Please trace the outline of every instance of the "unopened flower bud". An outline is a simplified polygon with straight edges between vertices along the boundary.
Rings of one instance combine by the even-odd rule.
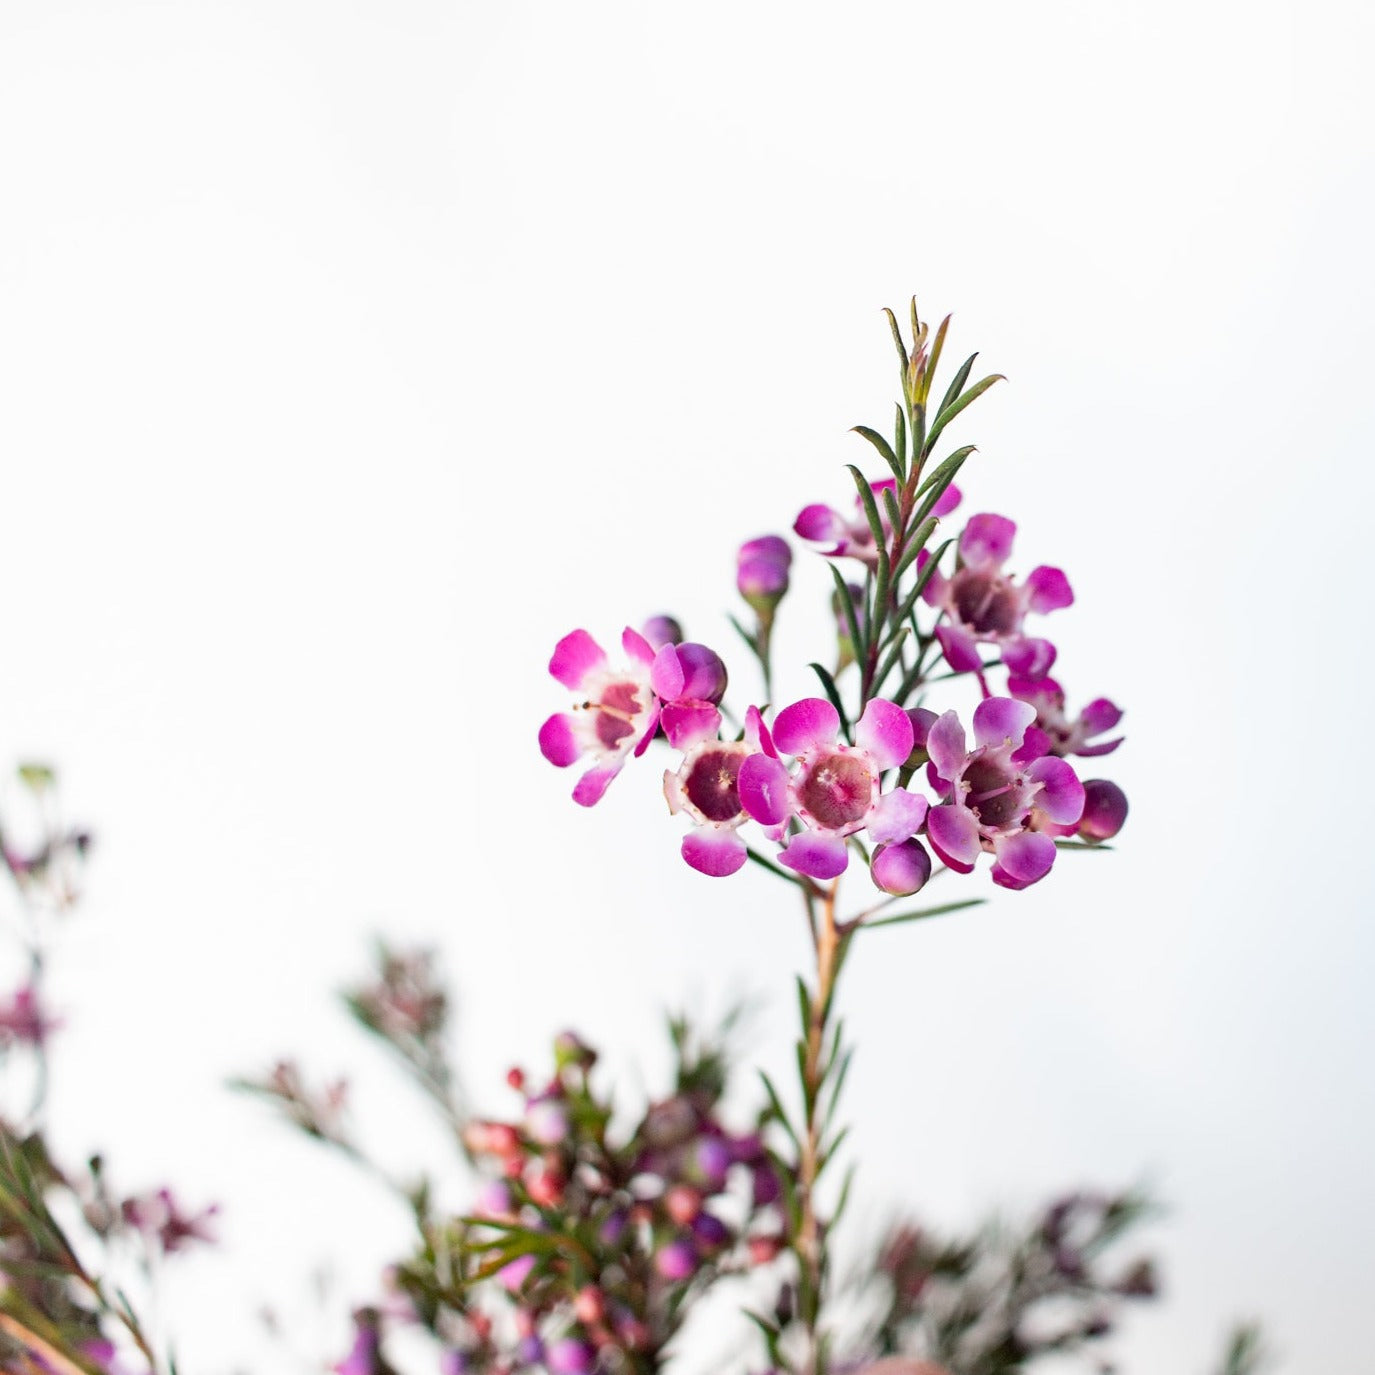
[[[541,1099],[530,1104],[527,1110],[525,1124],[527,1133],[531,1139],[541,1145],[557,1145],[567,1137],[569,1126],[567,1114],[562,1104],[552,1099]]]
[[[591,1370],[595,1354],[588,1344],[577,1338],[562,1338],[549,1346],[543,1358],[551,1375],[582,1375]]]
[[[590,1325],[600,1322],[604,1317],[606,1312],[605,1297],[600,1289],[590,1284],[581,1288],[574,1299],[574,1314],[579,1322]]]
[[[737,558],[737,587],[742,597],[762,619],[770,618],[774,609],[788,590],[792,554],[789,545],[780,536],[770,535],[750,540],[741,546]]]
[[[1085,802],[1077,833],[1086,839],[1100,841],[1111,839],[1121,830],[1127,816],[1128,806],[1126,796],[1120,787],[1109,780],[1096,779],[1084,781]]]
[[[697,1265],[697,1257],[695,1247],[687,1240],[675,1240],[661,1247],[655,1255],[655,1266],[659,1274],[669,1281],[684,1280],[692,1275]]]
[[[754,1235],[748,1238],[747,1247],[751,1263],[757,1265],[768,1263],[778,1256],[783,1248],[783,1239],[776,1235]]]
[[[930,877],[932,866],[931,858],[922,843],[914,838],[899,843],[882,846],[876,850],[871,865],[871,877],[878,888],[894,896],[909,896],[919,891]]]
[[[683,641],[683,631],[681,625],[675,618],[665,615],[657,615],[646,621],[642,628],[642,635],[656,651],[666,645],[677,645]]]
[[[665,1210],[670,1218],[680,1226],[690,1225],[700,1212],[702,1205],[702,1197],[698,1191],[686,1185],[676,1185],[668,1190],[664,1197]]]
[[[708,1251],[715,1251],[726,1245],[730,1238],[730,1230],[722,1220],[709,1212],[701,1210],[691,1224],[693,1237],[700,1247]]]
[[[554,1056],[557,1067],[561,1070],[570,1066],[576,1066],[583,1069],[589,1069],[596,1063],[597,1052],[590,1047],[573,1031],[565,1030],[556,1037],[554,1044]]]
[[[679,697],[718,704],[725,694],[728,678],[724,663],[714,651],[702,644],[687,642],[677,646],[676,652],[683,675],[683,684]]]

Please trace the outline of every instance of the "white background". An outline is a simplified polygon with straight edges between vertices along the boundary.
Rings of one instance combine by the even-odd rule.
[[[299,1369],[259,1340],[252,1310],[274,1302],[315,1360],[344,1343],[343,1313],[406,1233],[402,1213],[221,1084],[295,1051],[323,1074],[356,1065],[362,1122],[388,1159],[438,1158],[438,1141],[331,1001],[378,931],[438,943],[460,995],[460,1056],[484,1107],[510,1110],[499,1076],[569,1022],[606,1046],[632,1100],[666,1003],[719,1011],[741,989],[766,998],[749,1051],[783,1066],[791,973],[806,957],[797,911],[762,873],[716,884],[684,869],[649,759],[585,814],[534,748],[538,723],[567,699],[544,670],[553,641],[577,624],[604,639],[662,609],[732,654],[742,702],[756,691],[724,625],[739,540],[787,526],[805,501],[849,501],[843,461],[868,462],[849,425],[888,422],[895,388],[883,304],[956,312],[951,347],[1009,375],[950,436],[977,444],[966,510],[997,509],[1019,520],[1018,565],[1062,564],[1079,601],[1048,624],[1075,700],[1107,692],[1127,708],[1128,745],[1108,764],[1134,805],[1121,845],[966,917],[873,935],[855,954],[843,996],[860,1054],[850,1086],[865,1221],[898,1197],[951,1226],[1083,1182],[1151,1181],[1170,1208],[1157,1240],[1169,1293],[1118,1342],[1128,1370],[1204,1371],[1233,1317],[1260,1315],[1286,1371],[1355,1370],[1367,1349],[1372,1186],[1370,783],[1371,275],[1371,18],[1365,6],[1266,2],[815,6],[714,4],[8,3],[0,11],[0,445],[4,466],[0,752],[58,762],[68,808],[100,833],[87,899],[58,950],[55,1128],[71,1159],[100,1142],[127,1188],[172,1179],[191,1202],[221,1199],[224,1248],[169,1271],[162,1304],[188,1372]],[[803,557],[781,632],[782,696],[813,691],[802,664],[823,653],[825,569]],[[305,1277],[322,1261],[340,1277],[330,1308],[317,1313]]]

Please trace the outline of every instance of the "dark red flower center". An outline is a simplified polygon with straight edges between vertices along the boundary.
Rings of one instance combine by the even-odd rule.
[[[745,754],[740,750],[721,747],[705,749],[693,762],[683,785],[684,792],[689,802],[709,821],[720,822],[733,820],[741,811],[738,787],[738,776]]]
[[[976,814],[982,826],[1000,830],[1021,820],[1027,808],[1026,789],[1021,777],[1007,766],[993,759],[983,758],[971,761],[964,771],[963,780],[969,787],[963,803]]]
[[[642,710],[639,694],[640,686],[631,680],[608,684],[603,690],[599,701],[587,705],[596,712],[596,733],[601,744],[608,749],[615,750],[635,728],[633,722]]]
[[[977,635],[990,636],[1015,633],[1019,629],[1021,610],[1017,592],[1008,579],[989,571],[966,568],[956,573],[953,579],[953,600],[959,619]]]
[[[798,797],[802,806],[821,826],[835,830],[858,827],[872,806],[875,777],[864,757],[849,753],[835,752],[820,755],[807,770],[798,788]]]

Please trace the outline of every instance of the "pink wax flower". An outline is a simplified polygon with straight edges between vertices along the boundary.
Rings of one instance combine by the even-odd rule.
[[[573,792],[574,800],[587,807],[597,803],[632,751],[637,757],[646,749],[658,726],[660,704],[650,684],[650,672],[656,653],[642,635],[627,626],[622,637],[622,647],[630,663],[626,668],[611,667],[602,648],[585,630],[577,629],[559,640],[548,667],[551,675],[581,698],[571,712],[552,715],[541,728],[538,741],[545,758],[560,768],[570,766],[585,754],[591,757],[593,766],[582,775]]]
[[[1065,710],[1065,695],[1058,681],[1048,677],[1034,678],[1011,674],[1008,681],[1008,691],[1011,696],[1032,705],[1036,711],[1035,724],[1028,730],[1040,732],[1045,737],[1045,752],[1062,757],[1073,755],[1088,757],[1107,755],[1122,743],[1122,736],[1096,743],[1094,738],[1117,726],[1123,714],[1108,698],[1098,698],[1088,703],[1074,721],[1070,721]]]
[[[37,1047],[43,1046],[51,1032],[61,1027],[61,1022],[47,1013],[40,1003],[37,988],[30,984],[25,984],[0,1003],[0,1047],[16,1043]]]
[[[1031,678],[1044,677],[1055,660],[1055,647],[1048,641],[1025,635],[1022,622],[1029,611],[1044,613],[1072,605],[1074,595],[1062,570],[1042,565],[1032,570],[1020,587],[1002,569],[1011,554],[1016,523],[1000,515],[985,513],[971,517],[959,540],[959,566],[950,579],[935,571],[922,593],[928,604],[946,613],[947,619],[935,628],[948,665],[957,672],[977,670],[983,662],[977,645],[987,643],[998,645],[1003,661],[1012,672]]]
[[[1035,709],[1027,703],[1004,697],[991,697],[978,704],[973,719],[976,747],[968,748],[964,729],[954,711],[948,711],[930,727],[926,744],[930,759],[927,776],[947,800],[929,809],[926,836],[941,859],[957,872],[970,873],[981,850],[995,855],[992,877],[997,884],[1013,889],[1024,888],[1048,874],[1056,855],[1053,838],[1037,827],[1042,818],[1057,826],[1078,822],[1084,806],[1084,789],[1068,762],[1053,756],[1036,755],[1035,743],[1025,749],[1027,730],[1035,719]]]
[[[745,739],[736,743],[719,739],[721,716],[714,706],[700,702],[679,702],[664,707],[663,723],[672,745],[685,753],[679,769],[664,772],[664,793],[671,813],[685,812],[695,825],[680,845],[682,857],[695,870],[711,877],[729,876],[745,865],[748,850],[737,829],[750,818],[741,800],[738,781],[741,768],[749,757],[761,751],[776,758],[773,745],[756,707],[747,711]]]
[[[913,725],[906,712],[887,699],[871,699],[857,725],[854,747],[839,741],[840,718],[831,702],[813,697],[795,703],[779,712],[771,735],[777,751],[795,757],[796,771],[790,775],[779,759],[766,752],[752,754],[741,767],[738,784],[742,804],[752,817],[767,826],[780,827],[795,817],[804,829],[788,837],[779,862],[796,871],[823,880],[837,877],[849,864],[845,838],[864,828],[876,843],[890,844],[908,840],[920,827],[927,812],[927,799],[900,787],[881,793],[880,774],[905,762],[913,747]]]
[[[795,533],[812,543],[822,546],[818,551],[827,557],[853,557],[871,566],[877,566],[878,552],[861,501],[856,497],[856,513],[849,517],[824,504],[812,504],[803,508],[793,526]],[[869,483],[877,502],[882,528],[886,538],[892,534],[881,492],[885,489],[896,491],[896,480],[889,478]],[[952,483],[937,501],[931,514],[943,518],[959,506],[961,491]]]

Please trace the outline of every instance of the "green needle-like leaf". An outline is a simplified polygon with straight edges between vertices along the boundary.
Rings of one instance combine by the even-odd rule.
[[[932,449],[943,429],[980,396],[999,380],[1006,380],[1003,376],[994,374],[984,378],[972,387],[939,413],[928,434],[925,447],[928,452]]]
[[[852,432],[859,434],[871,443],[882,456],[898,482],[903,482],[905,478],[903,466],[893,449],[882,435],[868,426],[859,425],[852,427]]]
[[[872,929],[926,919],[981,905],[987,901],[983,897],[952,902],[916,911],[881,918],[864,922],[864,929]]]

